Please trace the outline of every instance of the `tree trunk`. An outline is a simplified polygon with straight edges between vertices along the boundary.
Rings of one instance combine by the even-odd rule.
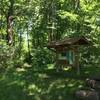
[[[14,0],[9,0],[10,4],[8,11],[8,13],[6,19],[7,17],[7,42],[9,46],[13,45],[13,30],[12,26],[13,20],[14,19],[13,16],[13,10],[14,4]]]
[[[27,43],[28,53],[29,59],[30,57],[30,44],[29,41],[30,43],[29,38],[29,30],[27,25]]]

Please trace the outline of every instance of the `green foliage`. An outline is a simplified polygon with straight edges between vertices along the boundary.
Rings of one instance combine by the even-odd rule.
[[[68,98],[73,100],[72,95],[72,94],[78,87],[82,85],[81,80],[81,82],[76,79],[62,79],[64,78],[62,73],[55,75],[55,70],[54,73],[47,72],[49,73],[39,73],[39,71],[42,71],[48,69],[48,65],[53,64],[54,66],[55,53],[54,53],[46,48],[46,46],[49,40],[57,40],[61,39],[66,36],[70,37],[71,36],[85,36],[92,42],[91,46],[79,48],[80,54],[81,54],[80,65],[83,66],[87,67],[88,65],[92,65],[95,66],[85,70],[83,71],[89,74],[88,75],[92,73],[88,71],[92,68],[94,68],[92,74],[93,75],[98,73],[99,76],[100,72],[97,69],[96,71],[95,67],[100,67],[100,9],[100,0],[16,0],[14,1],[13,14],[13,21],[12,25],[13,33],[13,41],[14,45],[11,47],[6,44],[7,38],[6,39],[7,23],[7,15],[9,11],[10,6],[10,2],[14,0],[1,0],[0,5],[0,70],[2,70],[6,72],[7,69],[9,77],[8,75],[4,78],[5,79],[1,78],[0,85],[4,87],[0,87],[2,92],[3,92],[3,97],[1,93],[0,96],[1,100],[7,100],[5,99],[12,100],[17,100],[20,98],[26,100],[24,99],[35,100],[45,99],[52,100],[64,100]],[[23,63],[27,63],[31,66],[31,70],[23,69],[25,67]],[[7,92],[3,90],[7,87]],[[71,74],[74,74],[71,76],[75,76],[75,72]],[[33,71],[38,71],[34,74]],[[11,70],[12,68],[12,72],[8,72]],[[65,74],[64,74],[65,77],[67,75]],[[68,74],[71,73],[70,71]],[[11,92],[14,91],[14,93]],[[59,76],[60,78],[57,77]],[[65,83],[68,82],[67,84]],[[8,92],[11,91],[10,93]],[[68,93],[70,94],[65,94]],[[17,93],[17,98],[16,96]]]
[[[43,69],[47,69],[48,68],[47,64],[53,63],[53,59],[52,55],[48,49],[47,48],[43,48],[39,47],[35,49],[33,49],[32,57],[32,61],[33,69],[36,70],[41,70],[42,72]]]
[[[7,45],[3,46],[1,44],[0,49],[0,70],[4,70],[9,67],[11,67],[13,63],[12,58],[13,60],[14,51],[13,53],[13,48],[9,48]]]
[[[58,13],[61,18],[64,19],[66,18],[70,20],[71,21],[77,21],[78,19],[78,15],[74,14],[70,12],[64,11],[59,11],[59,13]]]

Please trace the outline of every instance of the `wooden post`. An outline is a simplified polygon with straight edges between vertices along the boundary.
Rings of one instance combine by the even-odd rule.
[[[56,49],[56,57],[55,66],[57,73],[59,69],[58,66],[59,68],[58,59],[58,51]]]
[[[77,47],[75,51],[75,67],[77,67],[77,75],[81,74],[80,73],[79,60],[78,47]]]

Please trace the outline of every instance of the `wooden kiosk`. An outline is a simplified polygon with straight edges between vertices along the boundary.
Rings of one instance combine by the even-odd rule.
[[[75,68],[77,68],[77,72],[79,73],[79,55],[78,50],[81,45],[89,45],[90,43],[86,38],[82,36],[83,37],[71,37],[73,38],[65,37],[64,39],[57,41],[53,41],[49,42],[47,46],[48,48],[56,53],[56,65],[59,66],[71,66]]]

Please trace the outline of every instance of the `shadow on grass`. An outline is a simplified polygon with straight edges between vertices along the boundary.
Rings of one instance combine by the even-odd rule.
[[[85,78],[89,76],[87,75],[93,75],[95,74],[91,70],[91,68],[83,69],[81,69],[81,73],[80,75],[76,75],[76,71],[72,70],[56,72],[55,70],[50,70],[38,71],[34,71],[31,69],[24,69],[20,68],[19,70],[15,68],[11,68],[13,69],[9,69],[7,72],[0,75],[0,100],[67,100],[75,100],[74,94],[76,90],[84,87],[85,86],[84,81]],[[97,74],[96,71],[95,73]]]

